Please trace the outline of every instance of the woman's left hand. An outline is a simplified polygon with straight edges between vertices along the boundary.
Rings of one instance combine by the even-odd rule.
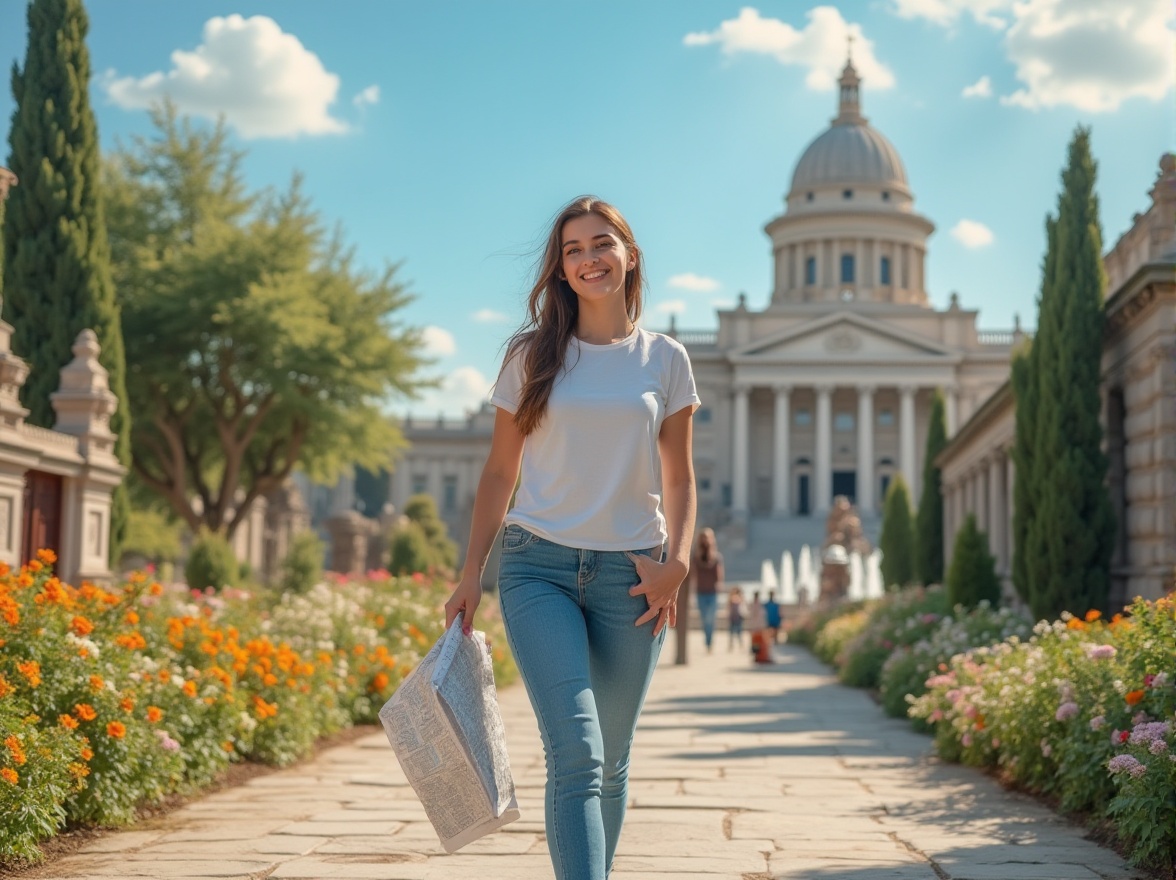
[[[667,624],[672,627],[677,624],[677,593],[689,570],[682,562],[673,558],[661,564],[648,556],[628,552],[627,556],[635,565],[639,580],[629,591],[632,596],[644,595],[649,606],[648,610],[637,619],[635,625],[640,626],[656,618],[653,634],[657,635]]]

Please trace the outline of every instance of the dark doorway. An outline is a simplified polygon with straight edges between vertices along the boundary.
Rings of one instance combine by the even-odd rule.
[[[884,502],[891,480],[890,475],[883,475],[881,478],[881,494],[880,496]]]
[[[810,477],[806,474],[800,474],[798,478],[797,509],[798,515],[807,516],[810,514]]]
[[[52,549],[60,558],[61,509],[63,480],[61,476],[35,471],[28,471],[25,475],[23,502],[23,512],[21,562],[25,564],[34,558],[38,549]]]
[[[832,482],[833,496],[835,497],[843,495],[847,497],[851,503],[856,503],[856,471],[834,471],[832,477]]]

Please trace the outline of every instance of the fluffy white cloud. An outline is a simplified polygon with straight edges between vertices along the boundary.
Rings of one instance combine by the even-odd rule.
[[[113,103],[127,109],[142,109],[169,97],[183,113],[215,119],[221,115],[246,138],[279,137],[340,133],[347,130],[346,124],[330,115],[329,107],[335,102],[340,83],[338,76],[326,70],[317,55],[305,48],[296,36],[284,32],[272,18],[260,15],[247,18],[236,14],[208,19],[204,26],[202,44],[192,51],[176,50],[171,53],[172,70],[154,72],[142,77],[120,77],[111,69],[103,79],[103,86]]]
[[[397,404],[397,411],[403,414],[410,414],[417,418],[431,419],[439,415],[449,418],[458,418],[479,409],[483,403],[488,401],[493,383],[474,367],[464,366],[455,369],[442,378],[440,387],[423,392],[418,400]]]
[[[456,350],[456,343],[452,333],[440,327],[430,325],[423,328],[421,333],[424,344],[425,353],[430,356],[437,357],[442,357],[454,354]]]
[[[1001,99],[1003,103],[1035,109],[1066,104],[1087,112],[1115,111],[1123,101],[1136,96],[1158,102],[1176,83],[1176,56],[1173,52],[1173,8],[1169,0],[1027,0],[1014,6],[1015,20],[1006,37],[1007,52],[1024,87]]]
[[[481,309],[473,313],[472,318],[475,322],[482,323],[503,323],[509,320],[506,314],[488,308]]]
[[[944,26],[953,25],[962,15],[967,14],[980,23],[996,28],[1003,29],[1007,24],[1007,19],[995,13],[1005,13],[1013,4],[1013,0],[894,0],[894,11],[902,18],[924,18]]]
[[[696,292],[713,292],[722,286],[718,280],[691,272],[672,275],[667,282],[669,287]]]
[[[662,314],[680,315],[684,313],[687,307],[685,302],[681,300],[667,300],[657,304],[655,311]]]
[[[950,27],[964,14],[1005,32],[1004,50],[1022,87],[1000,99],[1006,105],[1037,109],[1066,105],[1087,112],[1114,112],[1124,100],[1139,96],[1157,102],[1176,84],[1176,54],[1172,52],[1174,15],[1171,0],[894,0],[894,11],[905,18],[923,18]]]
[[[994,242],[994,235],[988,227],[979,222],[962,218],[951,230],[951,235],[966,247],[972,249],[986,246]]]
[[[964,88],[961,95],[966,98],[978,97],[983,98],[991,97],[993,92],[990,77],[984,74],[976,83]]]
[[[717,299],[712,301],[710,305],[715,309],[725,311],[734,309],[736,306],[736,302],[731,300],[723,299]]]
[[[380,88],[376,83],[368,86],[355,95],[352,100],[354,105],[358,107],[362,107],[379,104],[380,98]]]
[[[845,61],[848,36],[853,35],[853,65],[872,90],[892,87],[895,81],[892,72],[875,58],[873,43],[862,36],[860,25],[847,23],[837,8],[832,6],[817,6],[807,13],[808,23],[801,31],[780,19],[764,18],[754,7],[743,7],[736,18],[721,22],[714,31],[690,33],[684,37],[683,44],[688,47],[718,44],[725,55],[748,53],[772,55],[780,64],[801,66],[807,69],[805,80],[807,87],[816,90],[829,90],[835,86]]]

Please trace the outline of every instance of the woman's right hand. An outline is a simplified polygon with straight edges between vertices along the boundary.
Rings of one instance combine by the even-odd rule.
[[[465,635],[470,635],[473,630],[473,619],[482,597],[482,588],[479,576],[464,573],[445,605],[445,628],[449,629],[459,612],[463,613],[462,629]]]

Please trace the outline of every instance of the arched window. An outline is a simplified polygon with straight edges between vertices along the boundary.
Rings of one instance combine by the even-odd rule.
[[[841,279],[841,283],[854,283],[855,267],[854,256],[850,254],[843,254],[840,261]]]
[[[806,257],[805,266],[805,283],[808,285],[816,285],[816,259],[812,256]]]
[[[880,264],[880,284],[885,285],[891,284],[891,264],[889,256],[882,256]]]

